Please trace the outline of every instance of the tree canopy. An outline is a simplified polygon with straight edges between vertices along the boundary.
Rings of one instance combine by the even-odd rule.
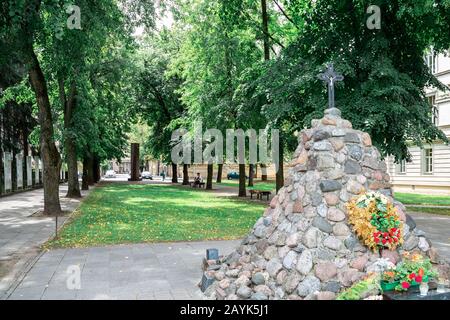
[[[259,0],[165,0],[156,5],[151,0],[80,0],[74,9],[72,1],[14,0],[0,3],[0,109],[25,119],[21,125],[30,143],[39,148],[46,172],[58,172],[62,156],[69,165],[69,185],[78,186],[77,161],[83,161],[88,170],[85,175],[91,184],[100,162],[124,156],[131,124],[141,121],[149,127],[145,151],[169,164],[172,145],[170,140],[173,130],[183,127],[193,132],[196,122],[201,121],[204,129],[280,129],[280,160],[287,158],[297,145],[295,133],[309,126],[312,119],[320,117],[326,105],[326,88],[316,76],[330,61],[346,79],[336,87],[336,104],[355,127],[369,133],[384,156],[394,155],[397,161],[409,157],[407,146],[411,143],[419,145],[437,140],[448,142],[444,134],[432,123],[425,88],[430,87],[447,90],[430,71],[423,58],[431,47],[437,53],[446,52],[449,41],[450,0]],[[50,212],[59,208],[55,185],[44,181],[47,197]],[[371,4],[380,7],[380,28],[368,28],[367,21],[371,14],[366,10]],[[170,26],[160,26],[169,12],[173,20]],[[277,173],[277,186],[282,185],[283,171]],[[10,148],[9,140],[3,142],[3,148]],[[76,187],[71,195],[80,194]]]

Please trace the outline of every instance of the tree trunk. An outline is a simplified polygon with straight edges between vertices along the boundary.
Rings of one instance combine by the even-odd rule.
[[[253,178],[257,179],[258,173],[258,166],[256,163],[254,166],[254,174]]]
[[[5,192],[4,189],[4,174],[3,157],[3,153],[1,144],[1,140],[0,142],[0,195],[1,195]]]
[[[283,161],[283,156],[284,150],[283,143],[281,138],[280,136],[279,147],[279,160],[278,169],[276,173],[276,192],[277,192],[283,187],[284,183]]]
[[[95,183],[98,183],[100,180],[100,161],[97,156],[95,156],[93,162],[93,179]]]
[[[266,61],[270,59],[270,50],[269,37],[268,22],[267,5],[266,0],[261,0],[262,18],[263,41],[264,53],[264,60],[267,60]]]
[[[14,192],[18,190],[17,177],[17,167],[16,156],[17,154],[15,150],[12,150],[12,154],[11,171],[11,191]]]
[[[266,0],[261,0],[262,18],[263,41],[264,53],[264,60],[266,61],[270,60],[270,50],[269,37],[268,22],[267,5]],[[267,168],[266,164],[261,164],[261,180],[263,181],[267,181]]]
[[[90,154],[88,157],[87,168],[87,178],[89,186],[90,186],[94,185],[95,181],[94,176],[94,156]]]
[[[75,141],[71,138],[65,140],[66,156],[67,165],[68,171],[68,191],[66,197],[71,198],[80,198],[81,196],[78,175],[78,170],[77,157]]]
[[[189,177],[188,168],[188,164],[183,164],[183,183],[181,184],[185,185],[189,185]]]
[[[173,163],[172,164],[172,183],[178,183],[177,164]]]
[[[28,189],[28,183],[27,166],[27,162],[26,162],[28,154],[28,150],[26,151],[24,151],[24,153],[22,165],[23,183],[23,189]]]
[[[216,182],[219,183],[223,182],[222,181],[223,168],[223,164],[218,164],[218,169]]]
[[[266,181],[268,180],[267,173],[267,165],[265,164],[260,164],[261,170],[261,179],[262,181]]]
[[[69,98],[66,98],[64,80],[61,75],[58,80],[60,101],[64,109],[64,120],[65,138],[64,143],[66,156],[66,160],[68,168],[68,191],[65,197],[72,198],[80,198],[81,196],[80,188],[78,179],[77,152],[75,138],[72,133],[73,121],[73,114],[76,107],[76,86],[75,82],[72,82],[70,87]]]
[[[206,189],[208,190],[212,190],[213,171],[213,165],[212,163],[208,163],[207,168],[207,176]]]
[[[254,185],[254,166],[256,165],[250,164],[249,165],[249,178],[248,185],[249,187],[253,187]]]
[[[238,196],[241,197],[246,197],[246,180],[245,176],[246,176],[245,168],[245,164],[239,164],[239,191]]]
[[[86,155],[83,159],[83,166],[82,183],[82,190],[89,190],[88,175],[88,163],[89,161]]]
[[[29,136],[29,131],[25,124],[22,130],[22,134],[23,142],[22,140],[23,148],[23,161],[22,163],[23,167],[22,169],[23,173],[23,189],[27,189],[28,188],[27,171],[27,162],[26,164],[29,148],[28,138]]]
[[[29,51],[30,59],[28,68],[31,85],[35,94],[37,103],[39,110],[40,140],[40,147],[43,164],[44,207],[44,214],[48,215],[53,214],[58,214],[62,213],[59,197],[59,173],[61,166],[61,159],[53,138],[54,134],[51,107],[49,99],[46,81],[38,60],[30,42]]]
[[[264,60],[266,61],[270,60],[270,50],[268,26],[268,22],[267,5],[266,0],[261,0],[261,9],[262,16],[261,14],[262,22],[263,38],[264,56]],[[267,181],[267,165],[265,164],[261,164],[261,180],[263,181]]]

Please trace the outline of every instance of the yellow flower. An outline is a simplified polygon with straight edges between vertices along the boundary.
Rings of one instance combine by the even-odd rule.
[[[386,210],[385,214],[387,219],[392,218],[399,222],[399,229],[403,229],[403,224],[399,221],[399,217],[393,205],[386,199],[388,198],[378,193],[370,192],[368,193],[353,199],[346,204],[349,219],[349,223],[353,225],[353,230],[366,246],[375,251],[379,249],[378,244],[375,242],[373,234],[378,231],[376,227],[371,224],[371,219],[373,215],[378,213],[378,208],[375,199],[379,199],[384,203],[386,203]],[[399,241],[395,243],[394,242],[384,245],[394,251],[403,241],[403,239],[400,235]],[[366,205],[361,208],[357,204],[363,203]]]
[[[423,256],[417,253],[416,253],[414,254],[413,254],[411,259],[413,262],[417,262],[422,260],[423,258]]]

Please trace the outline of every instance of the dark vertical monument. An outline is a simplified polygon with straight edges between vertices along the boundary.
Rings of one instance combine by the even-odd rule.
[[[139,144],[137,143],[132,143],[131,146],[131,164],[130,181],[138,181],[140,180],[139,163]]]

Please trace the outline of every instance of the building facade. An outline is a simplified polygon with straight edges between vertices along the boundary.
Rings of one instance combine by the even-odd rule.
[[[395,191],[400,192],[439,194],[450,195],[450,146],[438,141],[434,143],[425,145],[421,148],[413,145],[409,149],[413,161],[409,162],[404,161],[396,165],[391,157],[387,159],[388,168]],[[450,138],[450,92],[442,92],[433,88],[426,88],[426,93],[430,103],[430,120],[435,124]],[[440,82],[450,87],[450,57],[446,56],[442,54],[436,55],[431,51],[425,58],[430,69]]]
[[[124,158],[119,162],[120,161],[114,160],[110,161],[110,165],[109,163],[110,170],[114,170],[116,173],[121,174],[129,174],[131,171],[131,161],[129,157],[125,158]]]

